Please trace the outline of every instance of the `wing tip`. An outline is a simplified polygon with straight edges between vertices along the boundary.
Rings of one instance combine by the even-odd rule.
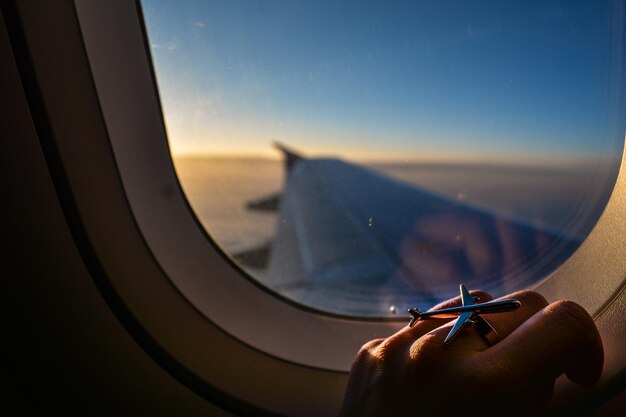
[[[285,160],[285,166],[288,173],[296,163],[305,158],[301,154],[288,147],[281,142],[275,141],[273,143],[273,147],[282,152]]]

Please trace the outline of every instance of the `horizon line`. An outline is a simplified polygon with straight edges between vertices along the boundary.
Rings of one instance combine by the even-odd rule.
[[[621,156],[595,153],[591,154],[569,154],[556,156],[552,154],[538,153],[522,153],[490,154],[446,155],[442,153],[432,153],[428,155],[404,155],[400,156],[391,154],[385,156],[356,152],[352,155],[346,155],[346,152],[318,152],[302,152],[302,156],[306,158],[334,158],[349,161],[371,163],[439,163],[459,164],[522,165],[559,166],[580,163],[587,163],[600,160],[612,160]],[[211,159],[248,159],[272,161],[282,161],[282,155],[277,150],[269,150],[265,152],[223,152],[211,152],[207,151],[195,152],[176,152],[170,149],[172,159],[206,158]]]

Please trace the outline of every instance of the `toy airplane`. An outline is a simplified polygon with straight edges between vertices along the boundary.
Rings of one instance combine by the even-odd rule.
[[[438,318],[458,318],[456,322],[444,340],[444,344],[449,344],[462,328],[469,324],[474,324],[483,335],[491,333],[497,334],[496,330],[478,313],[495,313],[512,311],[520,307],[521,303],[515,299],[508,299],[478,303],[479,299],[471,296],[469,292],[462,283],[460,287],[462,306],[446,308],[438,310],[432,310],[424,312],[420,312],[416,307],[408,310],[412,317],[409,326],[413,326],[419,319]]]

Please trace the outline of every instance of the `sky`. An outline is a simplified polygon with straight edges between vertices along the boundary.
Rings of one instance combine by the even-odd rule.
[[[625,53],[624,6],[622,1],[442,1],[235,1],[190,0],[186,1],[142,0],[142,4],[171,150],[176,155],[276,155],[270,144],[277,140],[310,155],[335,155],[368,159],[512,159],[521,157],[550,160],[621,154],[624,139]]]

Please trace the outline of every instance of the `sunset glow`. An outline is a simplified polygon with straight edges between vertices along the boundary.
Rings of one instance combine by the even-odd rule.
[[[349,1],[287,2],[190,1],[183,7],[177,2],[146,0],[143,5],[171,149],[174,155],[202,154],[276,156],[270,145],[277,140],[313,155],[327,154],[358,159],[403,160],[486,160],[506,162],[520,158],[546,160],[621,155],[624,113],[615,110],[622,106],[618,41],[624,37],[623,26],[610,26],[611,2],[482,1],[471,5],[464,2],[409,2],[401,3]]]

